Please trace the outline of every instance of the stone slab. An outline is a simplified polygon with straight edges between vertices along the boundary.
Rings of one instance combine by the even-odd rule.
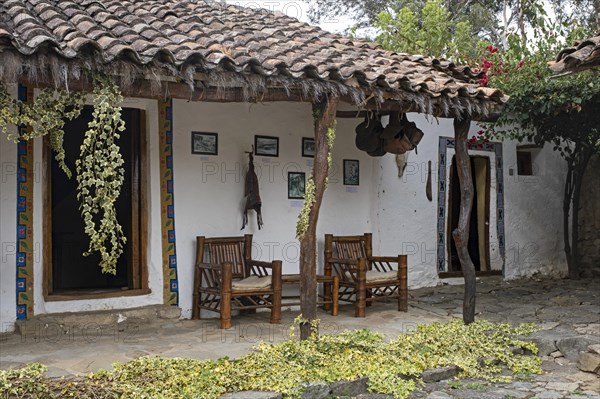
[[[585,352],[580,354],[577,365],[579,369],[586,372],[590,372],[599,373],[600,371],[600,355],[593,353]]]
[[[339,381],[334,383],[330,385],[330,394],[333,396],[345,396],[354,397],[359,395],[368,393],[368,377],[364,377],[351,381]]]
[[[587,351],[588,346],[599,343],[599,337],[592,336],[588,335],[584,335],[580,336],[574,336],[570,337],[562,338],[556,341],[556,345],[558,349],[562,352],[563,356],[570,361],[574,362],[578,360],[580,352],[584,351],[583,352]]]
[[[448,366],[444,367],[426,370],[422,373],[421,377],[424,382],[428,383],[432,382],[436,382],[449,379],[455,377],[460,372],[460,368],[456,366]]]

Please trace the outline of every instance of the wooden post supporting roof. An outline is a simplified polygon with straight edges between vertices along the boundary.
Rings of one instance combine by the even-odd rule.
[[[326,187],[326,181],[329,170],[328,156],[329,152],[328,143],[328,130],[334,127],[337,106],[339,99],[335,96],[313,104],[315,152],[312,176],[314,181],[314,200],[310,207],[308,226],[307,230],[300,242],[300,305],[303,318],[310,322],[317,319],[317,292],[316,269],[316,256],[317,252],[316,233],[320,207]],[[305,322],[300,325],[301,339],[305,339],[309,337],[312,331],[311,324]]]
[[[466,325],[474,321],[475,309],[476,287],[476,276],[475,267],[468,251],[469,232],[471,213],[474,195],[474,190],[472,178],[471,164],[467,147],[468,133],[470,125],[470,118],[464,115],[462,119],[454,119],[455,147],[456,162],[461,192],[461,202],[458,227],[452,231],[452,235],[456,245],[457,251],[465,281],[465,288],[463,304],[463,320]]]

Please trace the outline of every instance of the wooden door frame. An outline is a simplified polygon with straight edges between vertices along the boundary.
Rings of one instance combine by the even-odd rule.
[[[149,170],[147,118],[146,111],[142,109],[131,107],[139,112],[139,123],[138,130],[133,139],[135,144],[139,144],[139,151],[133,153],[137,155],[138,168],[132,168],[132,198],[137,198],[137,201],[132,200],[132,236],[133,247],[131,252],[128,290],[94,290],[90,293],[83,290],[76,290],[59,294],[53,294],[52,263],[52,192],[51,167],[52,153],[49,143],[50,138],[46,135],[43,139],[42,154],[42,202],[43,255],[42,280],[42,291],[45,301],[63,301],[89,299],[96,299],[127,296],[145,295],[150,293],[148,278],[148,181]],[[139,180],[139,186],[133,183]],[[136,210],[139,217],[133,215]]]
[[[476,276],[497,275],[501,275],[502,271],[491,270],[490,241],[489,235],[490,231],[491,172],[491,157],[484,155],[473,155],[469,154],[470,159],[477,158],[483,158],[486,162],[486,175],[485,200],[486,204],[485,211],[485,235],[484,237],[485,257],[488,270],[481,270],[476,272]],[[455,154],[452,154],[450,161],[450,172],[448,178],[448,198],[447,217],[446,238],[446,249],[448,264],[450,264],[451,260],[452,230],[452,201],[453,179],[453,167],[455,164]],[[438,278],[463,277],[462,271],[447,271],[438,273]]]

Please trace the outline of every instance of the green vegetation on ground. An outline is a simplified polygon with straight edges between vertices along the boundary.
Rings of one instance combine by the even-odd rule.
[[[235,360],[224,358],[217,361],[156,357],[142,357],[123,364],[115,363],[113,371],[100,371],[86,376],[65,378],[47,378],[43,376],[45,366],[33,363],[22,369],[0,370],[0,398],[136,398],[216,398],[224,393],[250,390],[282,392],[287,397],[300,397],[304,384],[311,382],[331,382],[368,377],[370,391],[389,394],[397,398],[405,398],[421,384],[420,376],[424,370],[456,364],[462,371],[458,378],[480,378],[491,382],[508,381],[513,378],[504,371],[510,370],[513,375],[528,373],[541,373],[539,357],[520,353],[514,348],[523,348],[525,352],[536,353],[538,347],[522,338],[537,329],[533,324],[524,324],[514,328],[508,324],[496,324],[483,320],[467,325],[456,319],[451,322],[419,325],[415,332],[401,335],[387,342],[381,334],[367,330],[346,331],[336,335],[325,335],[302,341],[293,339],[274,345],[260,343],[254,351]]]

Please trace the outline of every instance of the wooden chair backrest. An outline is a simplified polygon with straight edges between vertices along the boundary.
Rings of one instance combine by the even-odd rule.
[[[232,272],[232,277],[247,277],[247,273],[245,260],[251,258],[252,242],[252,234],[236,237],[218,237],[208,238],[201,236],[197,236],[197,244],[196,263],[202,263],[221,264],[225,262],[232,263],[233,267]]]
[[[340,236],[326,235],[325,243],[326,249],[326,255],[339,259],[352,259],[354,260],[362,258],[370,258],[372,255],[372,233],[365,233],[364,235],[352,236]]]

